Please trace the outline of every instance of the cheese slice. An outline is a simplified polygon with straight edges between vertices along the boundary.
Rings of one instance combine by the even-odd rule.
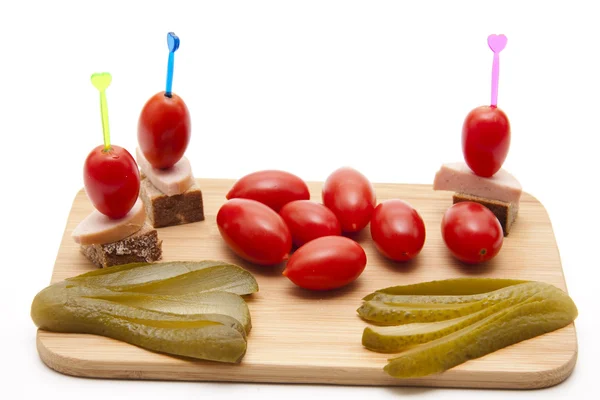
[[[83,245],[103,244],[115,242],[125,238],[139,231],[144,225],[146,218],[145,210],[142,202],[139,198],[130,211],[123,218],[117,219],[112,219],[95,210],[79,223],[72,233],[72,237],[76,243]]]
[[[453,191],[459,193],[510,203],[517,207],[522,193],[522,189],[521,185],[516,178],[505,170],[501,169],[490,178],[481,177],[472,172],[466,163],[462,162],[444,164],[436,174],[433,186],[433,190],[440,190]]]
[[[160,169],[154,168],[146,158],[141,150],[137,147],[136,152],[136,160],[141,171],[146,178],[159,190],[167,196],[171,196],[181,194],[188,190],[195,182],[193,176],[190,163],[184,155],[175,165],[167,169]]]

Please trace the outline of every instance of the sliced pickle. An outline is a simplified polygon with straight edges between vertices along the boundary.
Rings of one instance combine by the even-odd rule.
[[[141,263],[129,264],[107,268],[90,272],[67,280],[72,284],[104,287],[114,291],[148,293],[164,295],[179,295],[191,293],[214,291],[223,291],[241,295],[247,295],[258,291],[258,285],[255,279],[249,272],[238,266],[218,261],[202,261],[200,262],[164,262],[147,264]]]
[[[385,353],[394,353],[402,351],[409,347],[430,341],[449,334],[465,327],[514,304],[524,301],[548,287],[550,285],[534,282],[512,286],[489,293],[490,298],[496,298],[500,301],[471,314],[456,318],[442,321],[427,323],[412,323],[404,325],[379,327],[366,327],[363,333],[362,343],[367,348],[374,351]],[[428,296],[412,296],[416,297],[423,297],[426,305]],[[473,295],[479,297],[484,295]]]
[[[128,285],[138,284],[172,277],[193,271],[220,265],[227,265],[224,262],[208,260],[209,261],[189,262],[184,261],[148,263],[134,263],[114,266],[109,268],[98,269],[66,280],[72,282],[84,283],[90,285],[109,287],[109,286]]]
[[[168,262],[148,264],[141,263],[116,266],[84,274],[50,286],[38,293],[32,304],[31,315],[35,324],[41,329],[59,332],[84,333],[101,335],[124,341],[150,350],[176,355],[232,363],[239,362],[246,352],[246,335],[251,327],[250,313],[244,299],[239,296],[258,292],[257,282],[251,274],[238,266],[218,261]]]
[[[416,304],[408,306],[397,306],[391,305],[378,301],[366,301],[357,311],[360,317],[372,323],[380,325],[397,325],[415,323],[425,323],[443,321],[467,315],[482,309],[479,302],[460,304],[461,305],[449,304]]]
[[[32,305],[31,316],[38,328],[58,332],[81,333],[95,334],[109,337],[155,351],[177,355],[216,361],[235,363],[240,361],[246,350],[245,329],[239,321],[227,315],[215,314],[175,314],[149,310],[106,300],[79,296],[68,290],[67,286],[53,285],[41,291],[35,298]]]
[[[369,349],[381,352],[399,352],[398,357],[392,358],[384,369],[392,376],[400,378],[413,378],[441,372],[471,359],[476,358],[510,345],[563,327],[571,323],[577,316],[577,309],[570,297],[560,289],[545,283],[528,281],[465,278],[388,288],[372,293],[364,298],[365,302],[358,312],[364,318],[372,322],[397,326],[379,327],[367,327],[363,334],[363,344]]]
[[[505,287],[527,282],[523,280],[500,279],[486,278],[459,278],[455,279],[441,280],[408,285],[390,287],[379,290],[366,296],[363,300],[372,300],[374,296],[378,293],[393,295],[409,295],[413,296],[417,295],[434,296],[472,295],[494,291]]]
[[[88,295],[92,298],[107,300],[130,306],[144,309],[169,313],[186,315],[201,314],[221,314],[229,316],[239,321],[242,325],[248,334],[251,328],[251,319],[249,310],[247,305],[243,298],[236,294],[225,292],[203,292],[177,296],[158,295],[130,292],[111,293],[100,293]]]
[[[428,342],[456,331],[469,325],[490,315],[498,305],[461,317],[448,320],[429,323],[413,323],[395,326],[378,326],[368,327],[363,331],[362,342],[363,346],[370,350],[383,353],[397,353],[409,347],[419,344]]]
[[[475,323],[448,335],[421,345],[413,347],[401,353],[398,357],[390,359],[388,365],[383,369],[390,375],[399,378],[415,378],[441,372],[472,359],[477,358],[507,346],[563,327],[571,323],[577,316],[577,310],[575,305],[567,294],[556,288],[546,288],[525,301],[499,311]]]
[[[484,295],[477,294],[470,298],[465,296],[458,302],[450,302],[446,303],[434,301],[421,295],[415,296],[393,297],[394,300],[406,301],[404,304],[373,300],[366,301],[357,311],[362,318],[371,322],[382,325],[397,325],[410,323],[433,322],[444,321],[478,312],[508,299],[512,299],[509,305],[519,300],[542,290],[547,284],[528,282],[499,289]],[[478,301],[461,302],[475,299]]]
[[[380,301],[390,305],[429,304],[457,304],[475,302],[488,299],[492,297],[506,296],[517,291],[526,290],[531,287],[538,287],[539,282],[529,282],[520,283],[484,293],[465,295],[396,295],[379,292],[375,292],[367,297],[373,301]]]

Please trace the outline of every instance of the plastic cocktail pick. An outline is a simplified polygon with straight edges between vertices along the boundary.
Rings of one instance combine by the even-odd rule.
[[[100,93],[100,99],[101,115],[103,132],[104,140],[104,146],[105,150],[110,150],[110,133],[108,116],[107,103],[105,91],[112,81],[112,77],[109,73],[103,72],[105,73],[96,73],[91,76],[91,81],[93,85],[97,88]]]
[[[179,48],[180,41],[178,37],[173,32],[169,32],[167,36],[167,41],[169,52],[168,64],[166,84],[165,96],[170,97],[172,96],[172,87],[174,64],[174,55],[175,51]]]
[[[488,36],[488,45],[494,53],[493,65],[492,70],[492,81],[491,102],[491,106],[497,106],[498,93],[499,71],[499,54],[505,47],[507,43],[507,38],[504,34],[498,35],[493,34]]]

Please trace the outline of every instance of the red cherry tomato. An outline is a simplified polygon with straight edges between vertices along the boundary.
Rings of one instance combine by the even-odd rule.
[[[144,106],[138,121],[138,141],[142,152],[153,167],[161,169],[169,168],[182,158],[189,143],[191,132],[191,123],[188,108],[182,99],[174,93],[170,98],[165,96],[165,92],[160,92],[150,98]]]
[[[455,257],[461,261],[472,264],[488,261],[497,255],[503,244],[503,232],[500,223],[494,214],[486,207],[478,203],[466,201],[452,205],[446,212],[441,224],[443,238],[448,248]]]
[[[232,199],[225,203],[217,213],[217,224],[222,237],[230,248],[243,259],[259,265],[274,265],[283,261],[288,255],[291,250],[292,242],[290,231],[281,217],[267,206],[254,200],[242,199]]]
[[[138,198],[140,186],[140,177],[137,165],[130,153],[124,148],[112,145],[109,151],[104,151],[104,146],[100,145],[92,150],[87,157],[84,166],[84,184],[86,192],[92,203],[97,210],[108,217],[116,219],[124,217],[131,209]]]
[[[299,200],[288,203],[281,209],[279,213],[287,225],[291,232],[293,243],[298,247],[319,237],[341,235],[341,230],[339,221],[333,212],[323,205],[309,200]]]
[[[295,284],[305,289],[318,290],[329,290],[345,286],[358,278],[366,266],[367,258],[363,249],[359,244],[348,238],[340,236],[328,236],[315,239],[301,247],[291,256],[282,274],[288,278]]]
[[[369,222],[376,204],[376,196],[373,188],[371,184],[365,176],[356,170],[348,167],[342,167],[331,174],[324,183],[322,194],[323,203],[327,207],[336,215],[340,223],[343,232],[357,232],[363,229]]]
[[[286,204],[292,201],[299,200],[308,200],[310,197],[309,190],[305,182],[298,177],[288,172],[276,170],[265,170],[252,173],[243,177],[236,182],[226,196],[227,199],[240,198],[252,199],[260,202],[270,207],[277,212]]]
[[[482,106],[472,110],[467,116],[464,122],[462,132],[462,145],[465,161],[475,174],[484,177],[491,177],[501,168],[507,156],[510,144],[510,126],[509,121],[505,113],[497,107],[491,106]]]
[[[406,261],[411,259],[419,254],[424,245],[426,236],[426,231],[424,223],[418,212],[409,204],[403,200],[395,199],[383,201],[375,208],[370,225],[371,235],[377,249],[385,256],[395,261]]]

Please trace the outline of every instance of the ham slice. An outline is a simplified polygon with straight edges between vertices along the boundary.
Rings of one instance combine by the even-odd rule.
[[[509,203],[517,208],[522,192],[522,188],[517,179],[505,170],[501,169],[490,178],[481,177],[472,172],[465,162],[459,162],[444,164],[436,174],[433,186],[434,190],[445,190]]]
[[[167,196],[171,196],[181,194],[188,190],[195,182],[192,174],[191,165],[187,158],[184,156],[174,165],[167,169],[158,169],[153,167],[143,154],[143,153],[138,147],[136,150],[136,160],[141,171],[150,182],[159,190]]]
[[[146,218],[145,210],[142,202],[139,198],[130,211],[123,218],[117,219],[112,219],[95,210],[83,220],[79,224],[72,233],[72,237],[76,243],[83,245],[105,244],[115,242],[123,239],[137,232],[144,226]]]

